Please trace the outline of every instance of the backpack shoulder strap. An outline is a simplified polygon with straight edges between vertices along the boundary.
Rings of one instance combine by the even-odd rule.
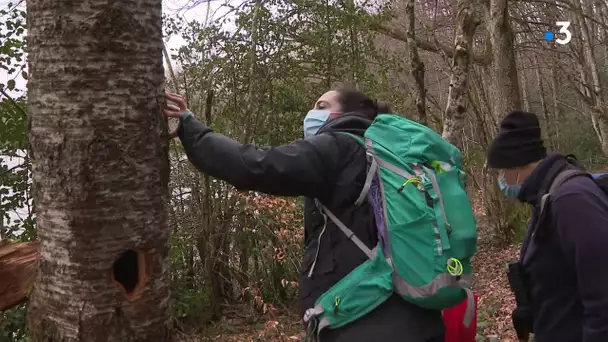
[[[590,177],[589,173],[583,170],[579,169],[567,169],[562,172],[556,176],[549,189],[549,193],[553,194],[556,189],[562,185],[568,180],[574,177],[584,175]]]
[[[588,172],[580,168],[580,164],[572,164],[566,161],[551,168],[542,184],[541,189],[539,192],[540,201],[536,218],[529,240],[525,246],[523,246],[520,255],[520,260],[523,262],[528,247],[532,239],[534,239],[541,225],[544,221],[550,204],[552,195],[555,191],[558,188],[568,180],[575,177],[584,175],[591,176]]]
[[[603,173],[605,174],[599,174],[591,175],[594,179],[594,181],[603,192],[608,196],[608,173]]]
[[[378,172],[378,160],[375,155],[373,147],[373,143],[370,139],[366,138],[364,142],[365,147],[366,151],[366,156],[368,163],[368,167],[366,179],[363,187],[355,203],[357,206],[361,205],[366,198],[373,181]]]
[[[540,207],[539,218],[542,218],[543,211],[546,209],[548,202],[554,194],[555,190],[565,183],[568,180],[575,177],[584,175],[590,177],[592,176],[587,172],[583,170],[574,168],[568,168],[559,173],[553,180],[549,188],[548,192],[542,195],[540,203]]]
[[[320,201],[315,198],[315,204],[323,213],[327,215],[330,219],[347,237],[349,239],[365,254],[371,259],[374,259],[377,251],[376,248],[372,249],[368,248],[354,233],[352,230],[351,230],[324,205]]]
[[[337,133],[346,135],[351,137],[361,144],[361,145],[365,145],[364,138],[358,135],[352,133],[346,132],[335,132]]]
[[[540,202],[540,210],[538,214],[537,226],[544,218],[543,214],[547,211],[547,208],[556,189],[563,185],[566,181],[572,178],[579,176],[585,176],[592,177],[587,171],[585,171],[578,169],[566,169],[559,173],[553,180],[550,187],[548,192],[541,197]]]
[[[571,164],[566,160],[554,164],[547,174],[544,181],[543,181],[538,195],[540,199],[534,224],[530,236],[530,240],[534,239],[542,224],[545,220],[550,203],[554,192],[558,188],[568,180],[574,177],[585,175],[589,175],[589,173],[581,169],[579,165],[575,164]],[[522,248],[519,259],[523,261],[531,240]]]
[[[537,197],[540,199],[539,204],[539,213],[538,218],[542,220],[542,213],[545,211],[547,203],[555,189],[560,186],[571,177],[576,176],[582,173],[587,173],[579,163],[574,155],[570,154],[555,161],[548,171],[543,180],[539,189]]]
[[[354,134],[346,132],[339,132],[339,133],[347,135],[351,137],[357,141],[364,146],[366,151],[367,165],[367,173],[365,181],[362,189],[358,197],[355,202],[355,205],[358,206],[364,202],[366,198],[374,178],[378,170],[378,164],[373,152],[372,141]]]
[[[541,198],[548,193],[553,182],[560,173],[564,171],[569,165],[568,161],[564,158],[565,159],[559,159],[553,163],[553,164],[549,169],[545,175],[537,194],[537,198]]]

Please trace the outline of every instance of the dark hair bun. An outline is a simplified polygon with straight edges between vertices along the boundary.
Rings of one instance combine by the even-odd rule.
[[[386,103],[381,101],[377,101],[376,99],[375,104],[377,114],[390,113],[391,113],[391,109],[389,105]]]
[[[359,91],[351,89],[337,89],[339,96],[338,100],[341,106],[343,112],[357,112],[365,115],[373,121],[378,114],[387,113],[391,113],[391,110],[388,104],[375,100],[373,100]]]

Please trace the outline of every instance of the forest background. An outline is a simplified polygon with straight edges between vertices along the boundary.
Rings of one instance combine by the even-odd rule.
[[[484,166],[486,149],[508,109],[520,108],[539,114],[547,149],[574,154],[592,171],[604,170],[608,153],[608,0],[434,0],[365,1],[357,0],[275,0],[215,1],[167,0],[163,2],[166,55],[165,67],[168,87],[187,96],[193,113],[216,130],[241,142],[268,145],[288,144],[302,136],[302,118],[321,93],[338,85],[350,85],[391,104],[395,112],[432,127],[462,149],[470,182],[470,192],[479,221],[479,252],[475,260],[476,272],[475,288],[480,297],[478,341],[514,341],[510,315],[513,303],[504,274],[506,262],[516,257],[529,213],[527,208],[504,200],[495,183],[495,175]],[[200,174],[188,163],[178,142],[170,145],[171,168],[169,225],[171,232],[171,316],[178,335],[185,340],[296,340],[302,336],[297,310],[298,272],[303,242],[302,199],[278,198],[252,192],[239,192],[225,183]],[[0,1],[0,218],[0,239],[36,241],[36,217],[32,201],[31,167],[27,149],[27,88],[26,3]],[[26,303],[0,313],[0,341],[26,341]],[[560,38],[558,21],[570,21],[571,40],[565,45],[545,38],[548,30]]]

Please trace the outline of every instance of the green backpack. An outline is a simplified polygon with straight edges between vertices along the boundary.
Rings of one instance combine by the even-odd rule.
[[[339,328],[365,315],[380,305],[395,292],[405,300],[424,308],[440,310],[454,306],[468,297],[470,303],[463,323],[467,326],[472,322],[474,311],[473,297],[469,287],[471,283],[471,259],[476,252],[477,229],[475,217],[465,189],[465,174],[462,169],[460,151],[428,127],[393,114],[380,114],[364,134],[365,139],[345,132],[365,146],[368,159],[368,173],[362,192],[354,205],[359,205],[367,199],[374,210],[379,235],[379,244],[371,250],[327,208],[317,201],[322,213],[332,220],[369,258],[318,298],[314,307],[307,310],[304,317],[311,338],[325,328]]]

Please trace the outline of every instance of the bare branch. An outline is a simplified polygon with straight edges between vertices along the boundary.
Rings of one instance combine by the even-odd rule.
[[[440,53],[440,52],[445,53],[446,56],[450,58],[454,58],[454,48],[438,42],[433,43],[416,38],[415,41],[417,47],[429,52]],[[376,31],[394,39],[407,43],[407,34],[399,29],[393,28],[386,25],[376,25],[374,28]],[[477,64],[484,65],[488,64],[488,58],[484,56],[477,54],[472,53],[471,57],[471,61]]]

